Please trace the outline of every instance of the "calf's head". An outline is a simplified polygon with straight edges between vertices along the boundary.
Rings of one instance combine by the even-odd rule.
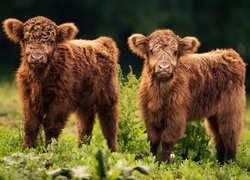
[[[24,59],[29,65],[36,68],[43,67],[50,62],[51,57],[56,47],[57,43],[62,43],[66,41],[74,38],[78,31],[77,27],[72,23],[65,23],[58,26],[52,21],[42,16],[38,16],[30,19],[24,23],[16,19],[6,19],[3,23],[3,28],[9,39],[16,43],[20,44],[21,48],[22,54],[25,58]]]
[[[128,44],[131,51],[141,57],[145,59],[145,64],[156,78],[168,80],[172,78],[174,74],[174,71],[178,63],[179,58],[184,55],[196,52],[200,44],[197,38],[193,37],[186,37],[181,39],[172,31],[168,29],[163,30],[157,30],[150,35],[149,36],[145,36],[141,34],[135,34],[131,35],[128,39]]]

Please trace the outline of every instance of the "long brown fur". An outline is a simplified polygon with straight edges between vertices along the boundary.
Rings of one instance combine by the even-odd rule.
[[[135,34],[129,37],[128,44],[131,50],[136,54],[144,58],[144,65],[138,94],[142,113],[146,124],[148,137],[151,145],[151,151],[155,155],[160,144],[162,149],[162,153],[160,161],[165,161],[170,162],[170,156],[171,150],[176,142],[181,138],[185,131],[186,126],[188,122],[201,118],[206,118],[207,129],[214,139],[217,151],[218,161],[223,164],[229,160],[235,161],[235,156],[237,147],[243,127],[243,120],[246,103],[245,88],[245,80],[246,66],[239,54],[231,49],[219,49],[209,52],[201,54],[195,54],[200,44],[196,38],[192,37],[187,37],[182,39],[177,36],[170,30],[157,30],[147,37],[141,34]],[[168,70],[160,68],[169,65]],[[159,68],[162,73],[158,73]]]
[[[93,40],[73,40],[78,31],[77,27],[72,23],[66,23],[58,26],[50,20],[44,17],[39,16],[28,20],[24,23],[15,19],[8,19],[4,21],[3,26],[4,30],[10,39],[16,43],[20,43],[22,56],[21,60],[21,64],[16,74],[16,81],[23,107],[24,117],[24,140],[21,148],[27,148],[35,147],[38,133],[41,126],[44,126],[45,136],[45,143],[46,147],[50,143],[52,138],[58,138],[63,128],[70,113],[76,112],[79,137],[77,142],[80,147],[86,135],[88,144],[90,141],[96,112],[98,113],[102,130],[111,151],[117,151],[118,115],[117,105],[119,94],[118,80],[116,71],[118,58],[118,50],[115,43],[111,38],[103,37]],[[39,61],[33,60],[35,56]],[[40,55],[45,53],[45,56]]]

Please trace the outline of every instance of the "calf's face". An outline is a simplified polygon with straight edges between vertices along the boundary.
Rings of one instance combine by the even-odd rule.
[[[16,19],[8,19],[3,22],[3,26],[4,30],[9,38],[16,43],[19,43],[21,47],[22,53],[29,65],[36,68],[43,67],[50,62],[51,57],[56,47],[57,43],[61,43],[74,38],[78,31],[76,27],[73,23],[66,23],[58,26],[52,21],[44,17],[38,16],[30,19],[24,23]]]
[[[146,63],[145,64],[157,78],[167,80],[174,76],[174,71],[178,63],[178,59],[183,55],[192,53],[196,52],[200,44],[198,40],[194,37],[186,37],[182,39],[177,36],[173,31],[167,29],[165,30],[158,30],[154,32],[149,36],[145,36],[141,34],[135,34],[131,35],[128,39],[128,44],[131,50],[136,54],[145,59]]]

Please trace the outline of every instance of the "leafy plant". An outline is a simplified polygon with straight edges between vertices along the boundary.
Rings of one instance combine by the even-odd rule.
[[[134,75],[131,70],[130,74],[124,78],[120,72],[121,97],[120,110],[119,152],[115,153],[111,153],[103,136],[99,125],[97,122],[94,128],[92,141],[90,145],[83,145],[81,149],[76,147],[77,142],[74,118],[70,118],[58,141],[54,140],[48,147],[46,153],[44,150],[43,133],[41,133],[37,148],[21,151],[22,135],[22,117],[21,110],[14,104],[17,104],[8,97],[17,96],[17,92],[14,86],[11,86],[11,94],[5,95],[1,93],[9,92],[8,88],[4,90],[8,85],[4,86],[0,86],[0,121],[0,179],[25,179],[23,180],[38,179],[100,179],[100,177],[110,180],[127,179],[143,179],[147,180],[156,179],[249,179],[250,175],[250,125],[250,106],[247,107],[245,128],[242,137],[237,153],[237,163],[227,164],[222,166],[217,163],[214,146],[212,146],[207,136],[203,126],[203,122],[194,122],[189,125],[184,136],[176,146],[174,152],[175,156],[174,161],[170,164],[163,163],[159,166],[149,151],[150,150],[145,131],[144,123],[139,114],[139,109],[136,98],[136,93],[139,81]]]
[[[99,150],[98,151],[95,156],[97,162],[96,169],[96,174],[100,180],[106,179],[108,175],[107,174],[108,169],[107,169],[108,164],[106,160],[106,158],[103,152]]]
[[[135,171],[137,171],[145,175],[149,175],[150,174],[148,168],[143,166],[136,166],[134,167],[127,167],[122,170],[120,176],[119,175],[118,179],[128,179],[132,180],[130,179],[135,179],[135,177],[131,174]]]
[[[0,159],[0,165],[1,163],[0,169],[4,168],[3,172],[1,173],[5,173],[7,176],[8,174],[7,179],[36,179],[37,176],[41,177],[45,177],[46,172],[46,168],[45,168],[47,161],[48,160],[41,158],[43,157],[38,156],[34,153],[29,153],[27,154],[18,152],[11,155]]]
[[[58,177],[65,177],[69,179],[73,179],[74,177],[74,179],[85,180],[89,180],[93,179],[93,176],[90,174],[85,172],[88,170],[88,166],[80,166],[80,167],[69,169],[71,168],[60,168],[53,171],[48,172],[48,175],[50,175],[52,179],[56,179]]]
[[[53,171],[48,172],[48,174],[53,178],[51,179],[55,179],[58,177],[66,177],[72,179],[78,179],[82,180],[91,179],[101,179],[99,180],[113,179],[122,180],[129,179],[131,180],[136,178],[131,174],[135,171],[137,171],[145,175],[149,175],[149,171],[147,167],[142,166],[126,167],[120,170],[118,177],[117,175],[117,171],[109,171],[108,173],[108,165],[106,157],[104,153],[100,150],[98,150],[95,156],[96,163],[93,175],[87,172],[90,169],[89,166],[82,166],[75,168],[69,169],[71,168],[60,168]],[[112,172],[116,172],[113,175]]]
[[[191,159],[195,161],[198,161],[202,159],[206,159],[210,157],[211,155],[211,150],[209,144],[209,138],[205,131],[204,124],[202,121],[196,121],[191,123],[187,126],[187,127],[184,135],[178,143],[176,144],[174,152],[182,157],[182,158],[187,159]]]
[[[119,137],[118,135],[120,149],[124,152],[128,152],[137,154],[137,157],[145,156],[150,154],[149,148],[149,144],[147,141],[146,129],[143,121],[140,117],[139,109],[137,101],[137,90],[139,81],[133,73],[131,66],[130,68],[130,72],[127,76],[127,79],[124,79],[121,70],[119,72],[119,76],[121,91],[120,109],[119,122]]]

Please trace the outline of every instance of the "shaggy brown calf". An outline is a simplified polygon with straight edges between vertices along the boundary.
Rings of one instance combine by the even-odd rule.
[[[78,31],[77,27],[72,23],[66,23],[58,26],[50,20],[44,17],[39,16],[28,20],[24,23],[16,19],[8,19],[4,21],[3,26],[4,30],[9,38],[16,43],[20,43],[22,59],[16,75],[16,82],[20,94],[23,107],[24,117],[24,141],[21,148],[34,147],[36,144],[37,135],[41,126],[44,126],[45,136],[45,143],[46,147],[50,143],[52,138],[57,138],[64,127],[69,114],[76,111],[79,137],[77,145],[81,146],[84,136],[88,137],[87,143],[89,143],[91,136],[96,112],[98,113],[102,130],[111,151],[117,151],[118,113],[117,105],[119,93],[117,74],[116,70],[118,58],[118,50],[115,43],[111,38],[101,37],[93,41],[83,40],[73,40]]]
[[[201,54],[194,54],[201,43],[194,37],[179,38],[173,31],[167,29],[165,30],[157,30],[147,37],[141,34],[134,34],[128,38],[128,45],[133,52],[144,59],[144,65],[139,90],[139,99],[142,112],[146,125],[148,137],[151,147],[151,151],[155,155],[160,144],[162,149],[161,161],[165,161],[170,162],[171,149],[177,141],[184,133],[187,123],[198,118],[206,118],[209,131],[214,138],[217,151],[218,161],[222,164],[229,160],[235,160],[236,149],[243,126],[243,118],[246,104],[245,89],[245,64],[238,53],[231,49],[217,50]]]

